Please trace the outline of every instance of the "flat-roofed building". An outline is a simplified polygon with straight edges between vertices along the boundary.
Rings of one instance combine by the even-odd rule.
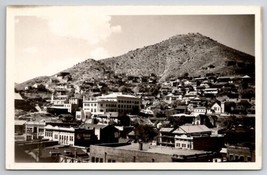
[[[134,95],[127,95],[120,93],[112,93],[112,94],[86,98],[85,96],[83,99],[83,109],[87,117],[90,117],[91,115],[98,114],[109,116],[117,116],[124,113],[124,114],[127,113],[131,112],[135,110],[140,110],[141,104],[141,98],[133,96]]]
[[[162,146],[156,146],[148,144],[136,143],[128,144],[120,145],[122,144],[98,145],[90,145],[90,152],[91,162],[100,163],[104,162],[108,163],[115,162],[173,162],[208,162],[213,160],[213,156],[212,152],[206,151],[192,150],[188,150],[178,149]]]

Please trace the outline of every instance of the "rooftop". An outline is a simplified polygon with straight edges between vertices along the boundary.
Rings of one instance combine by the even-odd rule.
[[[175,133],[179,134],[192,133],[198,133],[207,132],[211,132],[211,129],[210,129],[204,125],[183,125],[181,126],[174,131],[172,132]]]
[[[207,153],[206,151],[192,150],[188,150],[176,148],[167,147],[163,146],[155,146],[148,144],[144,144],[143,142],[143,150],[139,150],[139,144],[137,143],[132,143],[132,144],[124,146],[116,147],[115,149],[131,150],[136,151],[140,151],[154,153],[162,154],[175,155],[173,154],[182,155],[189,155],[200,154]]]

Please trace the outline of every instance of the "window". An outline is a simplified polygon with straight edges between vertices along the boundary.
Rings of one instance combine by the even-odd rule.
[[[54,136],[55,139],[58,139],[58,135],[56,133]]]
[[[99,158],[97,157],[96,156],[95,162],[99,163],[97,162],[99,162]]]
[[[152,158],[152,162],[155,162],[155,159]]]
[[[94,162],[95,162],[95,157],[92,157],[91,161]]]
[[[100,158],[100,163],[104,162],[103,161],[103,158]]]

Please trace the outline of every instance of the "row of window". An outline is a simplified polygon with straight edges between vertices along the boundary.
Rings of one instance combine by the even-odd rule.
[[[117,107],[117,104],[106,104],[106,107]]]
[[[123,100],[118,100],[118,103],[128,103],[139,104],[139,101],[135,101]]]
[[[84,108],[85,111],[96,112],[96,111],[95,107],[94,109],[90,108],[92,109],[88,108]]]
[[[118,108],[132,108],[134,106],[132,105],[118,105]]]
[[[53,136],[53,132],[47,131],[45,133],[46,138],[47,137],[52,137]]]
[[[59,141],[60,140],[66,140],[73,141],[74,137],[73,139],[73,136],[64,136],[66,135],[62,136],[64,135],[59,135]],[[57,133],[55,136],[55,139],[57,139],[58,137]]]
[[[91,160],[91,162],[99,163],[103,163],[103,158],[96,157],[92,157]],[[116,160],[112,159],[108,159],[107,163],[108,162],[111,163],[112,162],[116,162]]]
[[[177,147],[187,148],[191,148],[192,145],[188,144],[183,144],[177,143],[176,146]]]
[[[84,103],[84,106],[96,106],[96,103]]]

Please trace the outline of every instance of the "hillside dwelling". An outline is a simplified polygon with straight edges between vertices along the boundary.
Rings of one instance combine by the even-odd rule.
[[[204,88],[204,92],[205,96],[207,94],[217,95],[218,93],[218,89],[216,88],[206,88],[205,90]]]
[[[85,115],[83,110],[79,110],[81,111],[76,111],[75,113],[75,117],[76,121],[85,121],[86,119]]]
[[[68,99],[68,95],[56,95],[52,94],[51,97],[50,103],[51,103],[56,106],[64,105],[65,101],[66,103]]]
[[[36,89],[37,89],[39,84],[35,83],[35,84],[31,86]]]
[[[209,114],[221,114],[225,112],[225,102],[216,101],[216,103],[215,101],[207,112]]]
[[[192,115],[196,116],[201,115],[205,115],[207,111],[207,108],[205,107],[200,106],[195,108],[194,107],[192,114]]]
[[[169,94],[165,96],[164,101],[170,104],[170,103],[174,102],[178,100],[182,100],[182,95],[175,95],[171,93],[169,93]]]
[[[67,89],[67,83],[57,83],[56,85],[56,89]]]
[[[229,83],[233,83],[233,77],[227,76],[223,76],[225,77],[219,77],[217,78],[217,82]]]

